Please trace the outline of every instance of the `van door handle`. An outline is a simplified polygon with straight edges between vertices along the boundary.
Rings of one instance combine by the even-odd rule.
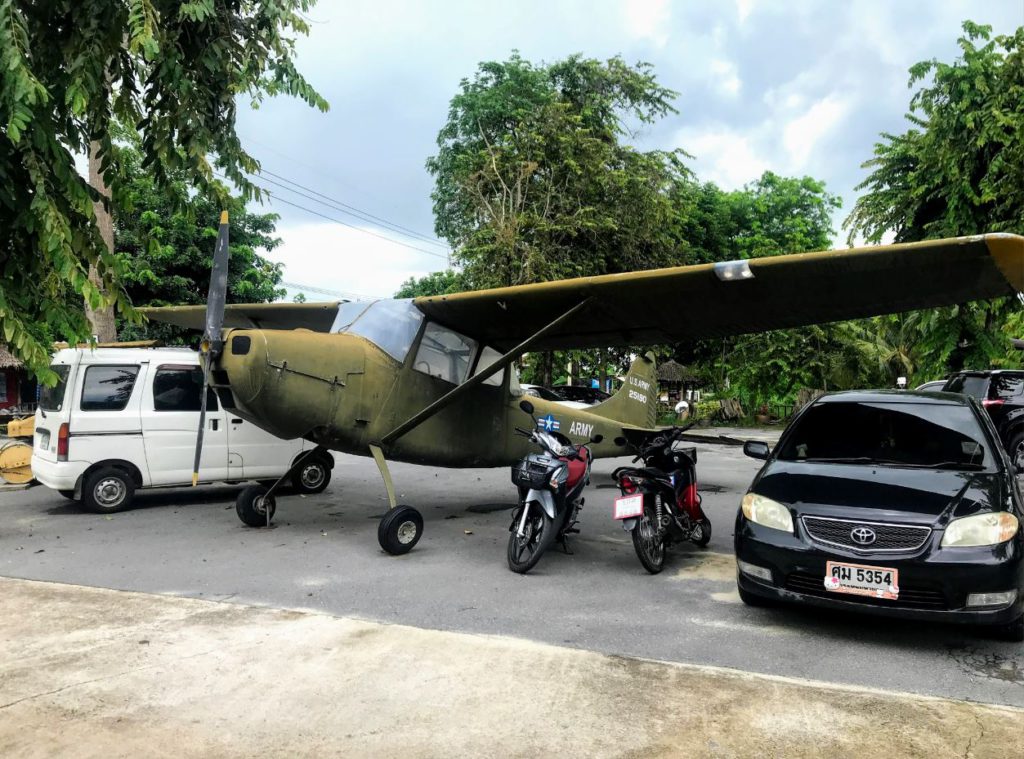
[[[211,430],[216,431],[218,430],[218,424],[219,420],[217,419],[212,419],[211,422]]]
[[[243,423],[243,419],[236,418],[231,420],[232,425],[238,425]]]

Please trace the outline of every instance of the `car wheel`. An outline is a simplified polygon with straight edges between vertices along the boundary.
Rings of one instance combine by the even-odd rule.
[[[1024,642],[1024,614],[1011,622],[1000,625],[993,626],[991,630],[993,637],[1002,640],[1013,642]]]
[[[1010,439],[1007,449],[1011,461],[1015,466],[1018,473],[1024,474],[1024,429],[1013,435]]]
[[[297,493],[309,495],[319,493],[326,489],[331,479],[331,470],[327,462],[321,456],[313,456],[304,461],[292,475],[292,484]]]
[[[249,527],[268,527],[273,517],[277,507],[273,495],[267,495],[269,489],[261,484],[255,484],[245,487],[236,499],[236,513],[241,521]]]
[[[95,513],[114,513],[128,508],[132,502],[135,486],[131,476],[122,470],[111,467],[101,467],[88,476],[83,484],[82,493],[82,504],[85,509]]]
[[[773,606],[774,602],[770,599],[749,592],[737,585],[737,591],[742,602],[747,606],[765,608]]]

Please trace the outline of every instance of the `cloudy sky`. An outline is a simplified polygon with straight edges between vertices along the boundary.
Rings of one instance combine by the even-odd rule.
[[[661,83],[679,92],[677,114],[647,128],[635,138],[639,148],[685,148],[699,177],[732,189],[743,185],[768,169],[784,175],[814,175],[844,199],[836,229],[852,205],[864,162],[880,132],[902,130],[910,94],[907,69],[920,59],[955,59],[961,21],[969,18],[1007,34],[1024,23],[1024,0],[988,0],[984,3],[934,0],[815,2],[752,0],[550,0],[411,2],[388,0],[322,0],[311,10],[312,32],[298,47],[298,67],[332,105],[324,115],[286,97],[267,102],[257,111],[242,111],[238,128],[245,144],[263,164],[267,186],[276,195],[265,208],[281,214],[278,230],[284,244],[270,256],[285,263],[285,280],[311,288],[363,296],[390,296],[403,280],[446,267],[446,248],[433,237],[432,180],[424,168],[460,79],[471,76],[480,61],[504,59],[515,49],[531,61],[554,61],[576,52],[601,59],[620,54],[629,62],[651,62]],[[330,297],[307,289],[310,301]]]

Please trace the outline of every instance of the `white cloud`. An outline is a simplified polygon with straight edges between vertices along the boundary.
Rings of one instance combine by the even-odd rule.
[[[694,168],[698,176],[703,180],[711,180],[724,189],[734,189],[758,178],[769,166],[768,162],[757,153],[749,136],[722,128],[715,128],[711,130],[695,133],[681,133],[677,138],[676,143],[695,156]]]
[[[802,115],[790,121],[783,129],[783,144],[789,156],[792,170],[800,170],[805,166],[818,141],[836,126],[849,109],[849,103],[835,95],[830,95],[815,103]]]
[[[668,0],[624,0],[622,7],[627,31],[635,38],[651,40],[658,48],[663,47],[667,44],[669,36],[668,31],[671,12]]]
[[[727,95],[734,96],[738,94],[742,84],[738,74],[738,70],[735,64],[731,61],[720,59],[712,59],[709,64],[712,77],[715,81],[718,88]]]
[[[736,0],[737,19],[739,24],[742,25],[749,16],[753,9],[754,4],[754,0]]]
[[[371,236],[361,230],[328,223],[303,223],[281,227],[276,231],[283,243],[267,257],[284,264],[284,280],[319,289],[342,292],[348,297],[391,297],[404,281],[445,267],[445,260],[407,248],[397,243]],[[306,296],[309,301],[328,300],[335,296],[306,291]],[[289,289],[289,299],[296,290]]]

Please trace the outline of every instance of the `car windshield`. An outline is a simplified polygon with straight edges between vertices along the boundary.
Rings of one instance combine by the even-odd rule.
[[[60,411],[64,402],[67,386],[67,382],[71,366],[58,364],[53,364],[50,368],[57,374],[57,383],[53,387],[41,386],[39,402],[39,407],[45,411]]]
[[[962,374],[951,379],[947,384],[945,390],[949,392],[959,393],[973,397],[978,400],[982,400],[986,397],[986,393],[988,382],[988,378],[984,376]]]
[[[786,461],[822,462],[972,470],[991,467],[993,459],[985,449],[986,436],[971,407],[945,404],[865,402],[825,402],[816,404],[802,415],[788,433],[777,458]]]
[[[336,331],[349,333],[361,336],[378,346],[398,361],[404,361],[416,336],[424,315],[407,299],[383,299],[368,305],[364,303],[347,303],[342,306],[335,321]]]

